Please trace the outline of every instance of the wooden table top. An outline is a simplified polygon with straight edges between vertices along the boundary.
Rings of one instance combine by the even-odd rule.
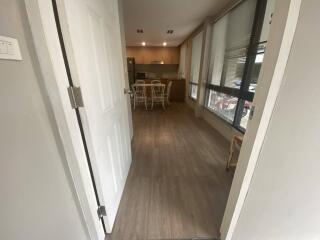
[[[134,83],[136,84],[132,84],[132,86],[147,86],[145,87],[150,86],[155,86],[156,85],[160,86],[164,86],[167,84],[161,83],[152,83],[154,84],[150,83]]]

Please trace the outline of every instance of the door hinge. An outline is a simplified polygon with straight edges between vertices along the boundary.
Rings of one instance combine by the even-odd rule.
[[[99,206],[97,210],[98,217],[101,218],[105,216],[107,216],[106,210],[105,206],[101,205],[103,206]]]
[[[68,92],[71,105],[73,109],[79,108],[84,106],[82,96],[80,87],[69,86],[68,88]]]
[[[252,119],[254,115],[255,110],[255,106],[252,106],[250,109],[249,120],[253,120]]]

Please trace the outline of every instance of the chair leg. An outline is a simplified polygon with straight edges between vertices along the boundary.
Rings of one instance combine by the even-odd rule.
[[[163,98],[162,102],[162,106],[164,110],[165,108],[165,100]]]
[[[136,99],[134,99],[134,111],[136,107]]]
[[[229,157],[227,163],[226,167],[226,171],[229,171],[230,169],[230,165],[233,157],[234,149],[234,137],[231,142]]]
[[[230,166],[233,156],[233,151],[231,151],[229,157],[229,159],[228,159],[226,167],[226,171],[229,171],[230,170]]]
[[[145,106],[146,110],[148,110],[147,103],[147,99],[145,99]]]

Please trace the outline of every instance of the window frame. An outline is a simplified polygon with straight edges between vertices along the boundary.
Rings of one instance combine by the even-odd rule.
[[[267,0],[257,0],[251,35],[246,56],[246,60],[240,88],[234,88],[223,86],[223,81],[220,81],[220,85],[211,84],[209,81],[209,74],[207,77],[206,91],[205,98],[205,108],[216,115],[224,121],[239,131],[243,133],[247,130],[240,125],[245,102],[246,101],[252,102],[254,97],[255,92],[249,91],[249,87],[251,82],[250,74],[253,67],[254,66],[258,48],[260,44],[265,44],[267,41],[259,42],[263,25],[267,3]],[[228,121],[223,117],[208,106],[209,99],[209,95],[210,90],[212,90],[219,93],[223,93],[238,98],[238,102],[236,108],[234,119],[232,123]],[[208,55],[211,56],[211,53]]]

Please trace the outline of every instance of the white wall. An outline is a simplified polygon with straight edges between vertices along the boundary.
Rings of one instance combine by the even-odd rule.
[[[0,130],[0,150],[1,154],[0,167],[0,239],[7,240],[24,240],[28,239],[37,240],[67,240],[74,239],[81,240],[88,239],[87,231],[84,226],[73,188],[61,145],[57,139],[57,129],[52,120],[52,113],[48,104],[47,96],[43,94],[43,85],[31,40],[30,31],[23,1],[19,0],[0,0],[0,35],[4,35],[18,38],[22,54],[23,61],[14,61],[0,60],[0,70],[1,74],[0,81],[0,117],[1,121]]]
[[[320,239],[320,191],[318,185],[320,181],[320,141],[319,137],[320,127],[320,78],[319,58],[320,52],[320,30],[319,26],[320,18],[319,12],[320,4],[318,0],[302,1],[298,23],[291,51],[276,104],[258,160],[251,184],[232,239],[237,240],[266,240],[271,239],[291,240]]]
[[[232,137],[235,135],[243,135],[243,133],[242,133],[236,129],[231,125],[227,123],[222,118],[206,109],[203,109],[201,117],[217,131],[226,139],[229,141],[231,141]]]

